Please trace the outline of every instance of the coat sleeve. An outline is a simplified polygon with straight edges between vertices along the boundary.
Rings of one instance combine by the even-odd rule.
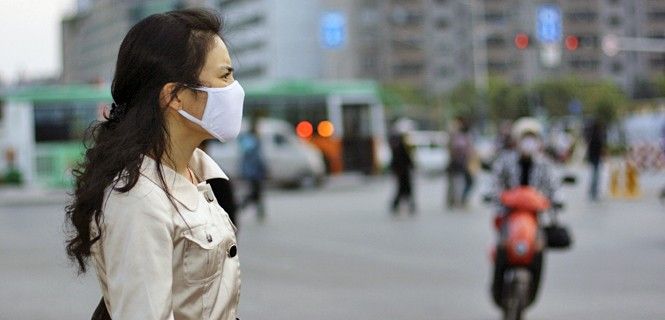
[[[492,197],[492,201],[496,203],[496,204],[500,204],[500,199],[502,192],[506,190],[508,183],[507,178],[508,180],[509,171],[508,167],[510,164],[510,160],[507,154],[500,154],[497,158],[492,165],[492,178],[490,196]]]
[[[153,320],[173,319],[172,302],[172,290],[173,221],[168,210],[161,209],[159,199],[140,198],[129,194],[118,194],[114,192],[109,198],[104,209],[104,235],[102,241],[108,286],[110,313],[112,319],[132,319]]]

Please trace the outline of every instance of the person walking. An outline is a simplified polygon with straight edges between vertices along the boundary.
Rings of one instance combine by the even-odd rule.
[[[473,186],[474,180],[470,165],[474,150],[473,143],[470,132],[470,127],[465,119],[457,117],[454,122],[450,135],[448,148],[450,157],[450,161],[446,169],[448,188],[447,186],[446,204],[448,208],[461,207],[466,206],[469,194]]]
[[[411,172],[414,166],[405,137],[405,133],[398,130],[398,131],[390,137],[390,145],[392,153],[392,157],[390,166],[396,180],[396,193],[393,199],[391,207],[393,214],[397,214],[398,212],[399,206],[402,201],[407,201],[409,206],[409,214],[415,214],[416,210],[416,206],[412,188],[412,176]]]
[[[587,147],[586,160],[591,166],[591,177],[589,189],[589,196],[592,201],[597,201],[599,196],[600,172],[602,163],[602,159],[605,152],[606,138],[605,126],[600,120],[595,119],[591,121],[586,129],[586,137]]]
[[[248,205],[253,204],[256,206],[257,216],[260,221],[264,221],[266,216],[265,207],[263,197],[263,183],[267,175],[267,170],[263,155],[259,130],[259,122],[258,118],[253,118],[250,125],[250,131],[240,136],[239,141],[242,156],[241,169],[241,176],[249,183],[250,191],[241,202],[240,206],[240,210],[245,209]]]
[[[234,80],[232,63],[226,45],[221,36],[221,21],[215,13],[200,9],[184,9],[149,16],[132,27],[121,43],[111,91],[114,102],[105,120],[92,125],[83,162],[74,170],[75,190],[71,201],[65,209],[69,228],[66,250],[70,259],[77,263],[79,273],[86,273],[91,261],[96,270],[103,298],[92,319],[211,319],[236,320],[240,289],[240,274],[236,235],[227,213],[219,206],[207,181],[211,179],[228,179],[218,165],[198,147],[205,140],[216,138],[224,143],[236,138],[241,128],[244,92],[240,84]]]

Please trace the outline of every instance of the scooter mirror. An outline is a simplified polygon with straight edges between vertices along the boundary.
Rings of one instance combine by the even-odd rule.
[[[565,205],[564,203],[560,202],[556,201],[558,202],[553,202],[552,204],[552,208],[556,210],[560,210],[564,209]]]
[[[576,176],[571,174],[566,174],[568,175],[563,176],[562,181],[561,179],[562,184],[571,185],[575,185],[577,182],[577,178]]]
[[[486,172],[491,172],[492,170],[492,164],[486,161],[481,161],[481,169]]]

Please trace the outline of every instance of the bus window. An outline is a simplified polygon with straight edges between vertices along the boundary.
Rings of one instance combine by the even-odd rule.
[[[273,141],[276,146],[278,147],[282,147],[287,145],[287,141],[288,142],[286,137],[280,134],[275,134],[273,137]]]
[[[87,128],[91,123],[97,119],[97,104],[57,103],[45,103],[43,104],[36,104],[34,109],[35,137],[36,142],[64,141],[78,140],[82,139]]]

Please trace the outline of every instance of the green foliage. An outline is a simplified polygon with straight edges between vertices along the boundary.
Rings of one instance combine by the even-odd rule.
[[[534,85],[531,89],[533,95],[540,106],[544,107],[547,114],[554,117],[558,117],[566,115],[569,113],[568,108],[569,103],[574,99],[579,96],[577,91],[581,84],[575,79],[569,78],[571,79],[560,79],[543,81]]]
[[[655,78],[654,77],[653,84],[655,93],[657,97],[665,97],[665,75],[662,75]]]
[[[486,117],[496,124],[504,120],[512,120],[526,116],[533,116],[535,110],[542,110],[547,116],[555,118],[570,115],[569,106],[573,100],[579,100],[582,104],[582,115],[598,117],[610,123],[628,108],[627,97],[617,85],[610,81],[584,80],[570,77],[542,81],[528,86],[511,84],[500,78],[489,78],[487,91],[478,91],[472,81],[463,81],[447,93],[435,96],[410,86],[392,84],[383,86],[381,96],[389,114],[398,115],[410,114],[425,118],[435,118],[461,116],[473,121]],[[661,96],[665,96],[665,75],[652,82]]]
[[[488,99],[489,115],[492,120],[497,122],[503,119],[515,119],[521,117],[530,115],[528,100],[528,91],[522,86],[511,85],[501,79],[493,79],[495,78],[489,80],[488,93]]]
[[[626,111],[627,99],[625,95],[622,91],[616,84],[609,82],[589,82],[577,88],[576,94],[582,102],[584,107],[584,114],[591,115],[605,121],[605,123],[610,123],[616,120],[620,113]]]
[[[491,78],[489,83],[486,97],[476,91],[472,82],[462,82],[448,94],[449,103],[455,114],[463,115],[473,119],[480,117],[480,106],[487,105],[488,117],[496,123],[505,119],[514,119],[525,116],[533,115],[533,110],[537,107],[542,107],[547,115],[554,118],[569,115],[569,104],[576,99],[582,102],[584,115],[597,116],[609,122],[613,121],[622,112],[626,105],[626,97],[619,87],[610,82],[602,81],[584,81],[573,78],[567,78],[548,80],[526,87],[519,85],[512,85],[501,79]]]
[[[407,105],[423,106],[429,104],[431,99],[428,94],[424,92],[424,91],[413,86],[394,84],[387,84],[382,87],[381,96],[384,104],[390,107],[401,108]]]
[[[480,97],[480,95],[477,91],[473,83],[468,81],[462,82],[449,92],[447,99],[448,112],[449,116],[461,116],[470,119],[475,119],[479,117],[479,112],[477,104]]]

